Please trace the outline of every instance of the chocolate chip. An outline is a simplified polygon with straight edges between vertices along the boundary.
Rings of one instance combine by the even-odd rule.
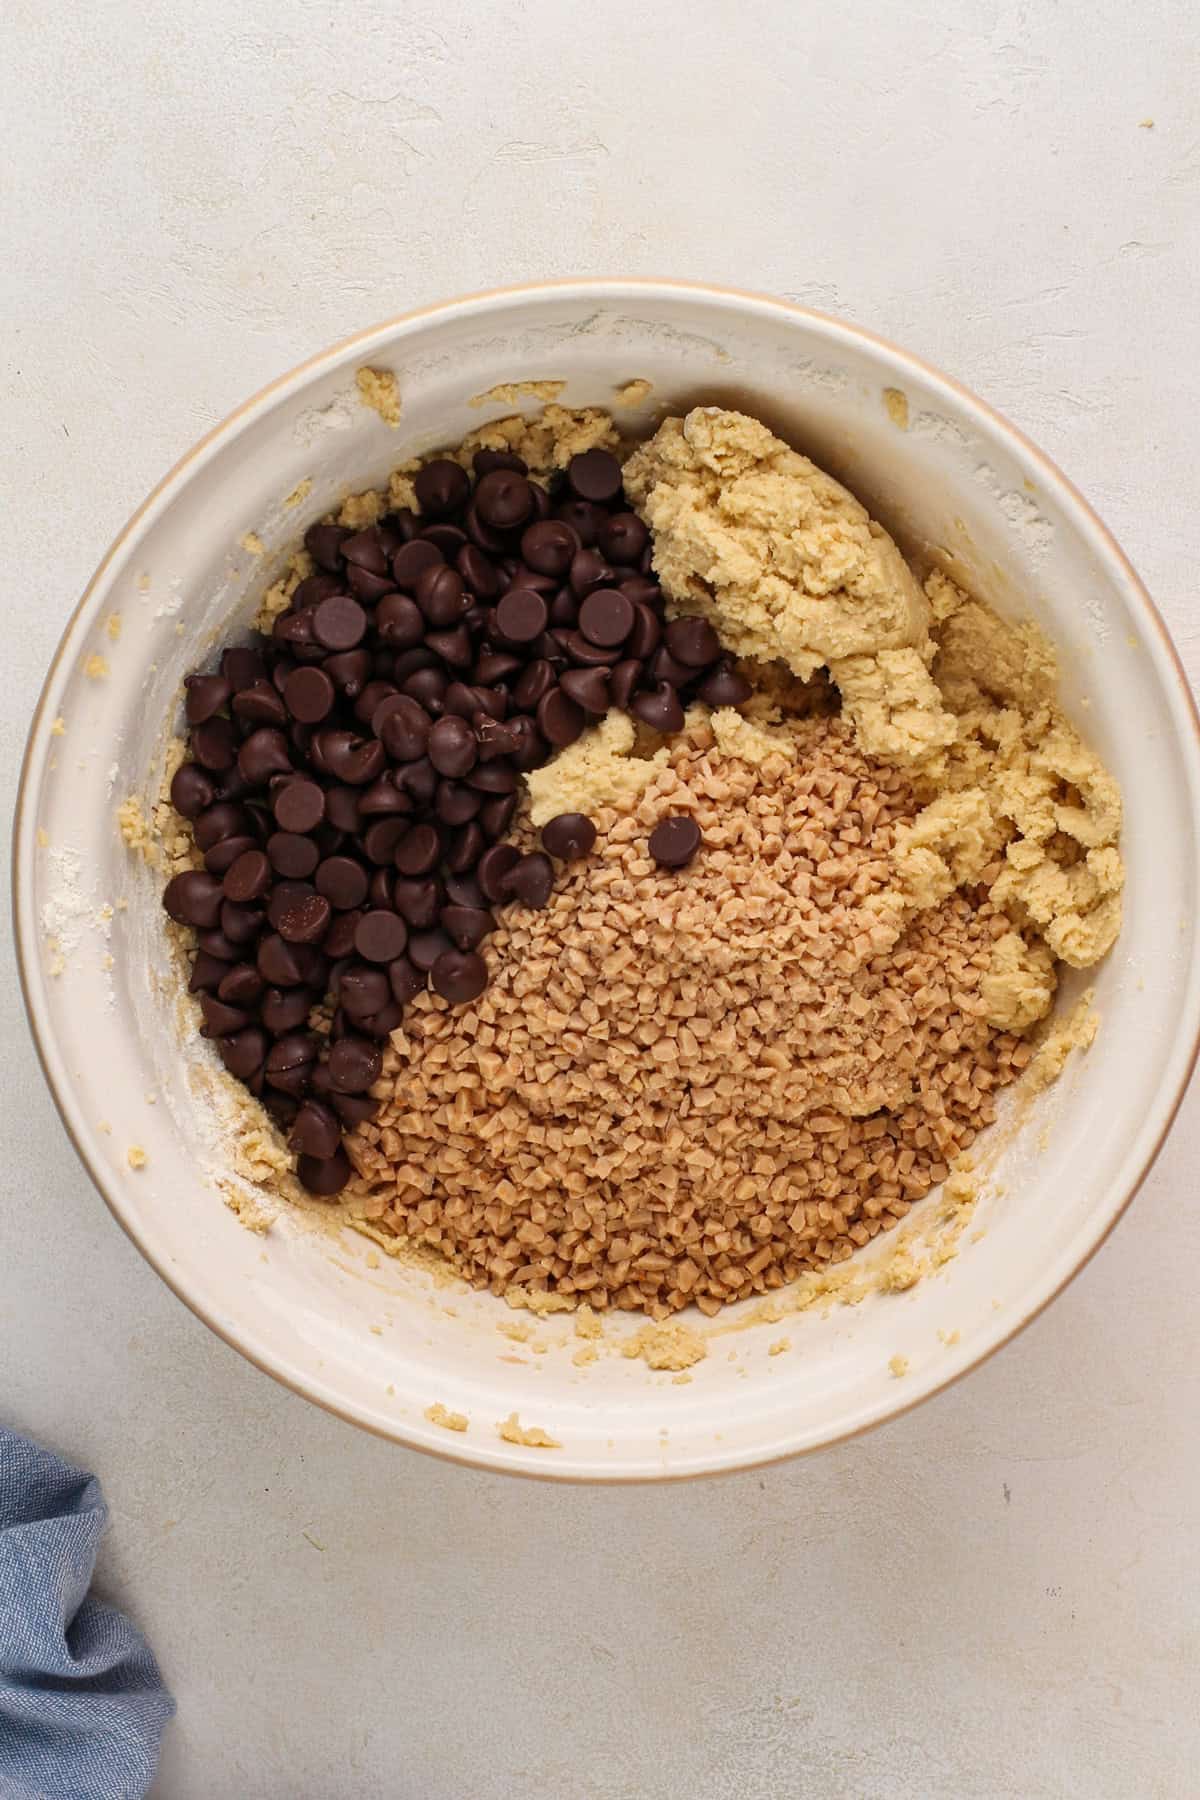
[[[221,904],[220,932],[231,946],[244,946],[254,941],[260,933],[265,922],[263,913],[256,908],[238,904],[227,899]]]
[[[373,863],[381,866],[390,864],[409,827],[406,818],[394,815],[375,821],[364,833],[361,841],[368,859]]]
[[[452,949],[441,954],[432,966],[431,981],[435,991],[452,1004],[465,1004],[477,998],[487,986],[488,972],[484,959],[476,951]]]
[[[289,675],[284,688],[283,699],[293,718],[303,723],[314,724],[325,718],[332,709],[336,698],[334,684],[325,670],[314,666],[299,667]]]
[[[538,704],[536,711],[537,727],[544,738],[555,748],[562,748],[577,740],[584,730],[586,719],[581,707],[559,686],[547,693]]]
[[[662,638],[662,624],[648,604],[634,601],[634,623],[625,647],[628,656],[646,660],[657,650]]]
[[[632,511],[609,515],[599,530],[599,547],[614,565],[631,566],[638,562],[649,542],[649,532],[644,523]]]
[[[532,711],[555,684],[554,670],[549,662],[543,659],[537,659],[525,665],[512,690],[513,703],[523,710]]]
[[[555,506],[555,517],[570,525],[577,535],[583,548],[590,549],[597,544],[600,531],[608,516],[606,509],[593,503],[575,498],[569,498]]]
[[[668,868],[681,868],[692,860],[701,842],[700,830],[695,821],[686,815],[673,815],[661,821],[653,830],[648,841],[649,853],[660,866]]]
[[[371,717],[371,729],[381,740],[388,755],[396,762],[411,762],[425,754],[431,727],[430,716],[417,700],[406,694],[395,694],[382,701]]]
[[[218,986],[217,993],[219,999],[229,1005],[241,1007],[256,1007],[260,1001],[266,985],[251,963],[236,965],[225,973]]]
[[[528,566],[539,573],[559,578],[565,576],[575,555],[581,546],[578,534],[565,520],[548,519],[528,526],[521,537],[521,555]]]
[[[425,973],[417,970],[406,957],[400,957],[388,967],[388,981],[395,1002],[402,1007],[418,994],[425,991],[427,983]]]
[[[411,796],[417,807],[428,807],[432,802],[437,790],[439,777],[428,757],[424,756],[394,771],[394,779],[399,787]]]
[[[720,653],[720,642],[714,629],[706,620],[694,617],[682,617],[669,622],[665,634],[666,646],[672,656],[692,670],[704,668],[711,664]]]
[[[432,518],[443,518],[460,510],[466,503],[470,494],[470,482],[464,468],[447,458],[439,458],[426,463],[414,478],[413,489],[422,514]]]
[[[532,852],[521,856],[504,879],[505,897],[528,907],[540,909],[547,905],[553,886],[553,868],[548,856],[541,852]]]
[[[330,902],[324,897],[315,893],[311,893],[281,911],[277,921],[278,934],[289,944],[314,945],[320,942],[328,928],[331,917]]]
[[[595,549],[582,548],[571,561],[568,579],[570,590],[580,602],[595,589],[615,585],[615,572],[603,555]]]
[[[440,955],[453,947],[450,937],[442,930],[434,928],[411,933],[408,945],[408,959],[417,970],[428,973]]]
[[[218,773],[232,768],[238,759],[237,736],[234,725],[229,719],[218,716],[207,719],[191,730],[189,743],[193,757],[204,769]]]
[[[675,733],[683,729],[685,714],[675,691],[667,682],[660,682],[654,691],[636,695],[630,703],[630,712],[643,723],[660,733]]]
[[[394,815],[410,815],[413,809],[411,797],[396,786],[389,772],[362,791],[359,807],[359,815],[362,819]]]
[[[292,773],[292,764],[287,741],[280,729],[264,726],[254,731],[242,744],[237,756],[238,767],[245,780],[253,786],[263,786],[273,774]]]
[[[305,777],[298,777],[282,784],[273,796],[273,812],[279,826],[284,832],[303,833],[313,831],[325,815],[325,794],[317,782]]]
[[[350,1161],[343,1148],[339,1148],[330,1158],[318,1158],[305,1154],[299,1156],[297,1160],[297,1177],[306,1190],[318,1198],[331,1198],[342,1190],[350,1179],[352,1172]]]
[[[738,707],[748,699],[752,691],[750,682],[727,662],[721,662],[705,677],[697,690],[697,697],[705,704],[713,708]]]
[[[394,886],[396,878],[391,869],[380,865],[372,870],[369,877],[367,895],[368,903],[371,908],[389,911],[394,910]]]
[[[475,765],[477,754],[474,732],[464,719],[453,716],[446,716],[436,722],[429,733],[428,754],[430,761],[439,774],[453,778],[463,776]]]
[[[388,1003],[391,993],[388,977],[383,970],[356,962],[344,970],[337,984],[336,995],[339,1004],[352,1019],[368,1017],[377,1012]]]
[[[594,847],[597,835],[595,825],[587,816],[579,813],[564,813],[555,816],[541,828],[541,841],[546,851],[558,860],[571,861],[586,857]]]
[[[271,885],[272,873],[271,864],[266,853],[259,849],[248,849],[236,859],[224,875],[222,886],[225,898],[239,904],[245,904],[261,898]]]
[[[469,669],[473,659],[473,650],[470,635],[465,626],[461,625],[453,630],[430,632],[426,638],[426,644],[445,662],[455,669]]]
[[[456,873],[464,873],[475,866],[486,845],[486,840],[480,827],[474,820],[459,827],[452,832],[445,854],[446,869]]]
[[[315,871],[314,882],[316,890],[326,898],[334,908],[343,911],[359,907],[366,897],[368,881],[366,872],[358,862],[345,855],[335,855],[322,860]]]
[[[302,982],[305,965],[296,946],[288,943],[275,931],[262,938],[257,950],[256,969],[271,986],[286,988],[296,986]]]
[[[331,595],[344,592],[344,581],[331,573],[318,573],[301,580],[291,595],[290,606],[294,612],[306,611]]]
[[[462,950],[474,949],[495,927],[494,915],[487,908],[451,904],[443,908],[440,917],[440,925],[447,933],[456,947]]]
[[[518,795],[514,793],[509,795],[497,795],[486,801],[479,815],[479,827],[487,839],[494,840],[503,836],[508,830],[515,815],[518,803]],[[541,739],[536,739],[537,744],[543,747]],[[540,756],[539,761],[544,760],[544,756]]]
[[[176,922],[203,929],[211,929],[218,923],[223,895],[222,883],[206,872],[198,871],[187,871],[173,877],[164,890],[162,903],[169,916]]]
[[[457,554],[455,564],[467,590],[482,602],[495,597],[501,589],[501,578],[490,558],[476,545],[467,542]]]
[[[330,523],[320,523],[312,525],[305,534],[304,541],[305,547],[320,567],[334,573],[340,572],[342,567],[342,546],[352,535],[349,529]]]
[[[230,699],[232,691],[230,684],[224,676],[219,674],[193,674],[185,678],[186,699],[185,704],[185,715],[189,725],[195,726],[212,718],[224,708]]]
[[[326,820],[331,827],[353,835],[359,828],[360,819],[359,808],[359,796],[352,787],[332,786],[326,790]]]
[[[634,605],[621,590],[616,588],[600,588],[592,590],[583,601],[579,610],[579,630],[588,641],[597,646],[612,647],[622,644],[629,635],[635,620]]]
[[[331,655],[324,662],[324,669],[337,690],[353,701],[361,692],[369,677],[371,666],[371,657],[368,651],[361,648]]]
[[[480,795],[464,784],[444,779],[440,782],[435,802],[438,819],[451,828],[463,825],[477,816],[483,802]]]
[[[347,564],[365,569],[376,575],[383,575],[387,568],[387,553],[378,527],[371,526],[361,530],[343,540],[340,547],[342,557]]]
[[[228,972],[229,965],[202,951],[198,951],[193,961],[189,976],[188,991],[192,993],[217,989]]]
[[[313,634],[317,642],[329,651],[342,652],[354,649],[362,641],[367,629],[367,614],[357,600],[345,595],[335,595],[321,601],[313,612]]]
[[[386,765],[387,752],[379,741],[361,738],[344,729],[326,729],[318,732],[313,741],[313,759],[318,767],[322,767],[340,783],[365,786],[379,777]]]
[[[657,682],[664,681],[677,688],[685,685],[694,678],[696,671],[688,666],[679,662],[664,644],[659,649],[649,663],[648,672],[651,678]]]
[[[499,634],[512,643],[527,644],[538,638],[545,629],[548,621],[548,610],[544,597],[528,588],[512,588],[502,596],[496,607],[496,624]]]
[[[458,571],[443,563],[422,571],[416,583],[415,592],[416,603],[425,621],[435,630],[445,630],[457,624],[468,607],[463,580]]]
[[[354,1094],[364,1092],[378,1079],[382,1066],[382,1056],[377,1048],[362,1038],[347,1036],[331,1047],[328,1060],[329,1077],[335,1092]]]
[[[263,1024],[268,1030],[277,1035],[296,1030],[306,1022],[312,1007],[312,997],[303,987],[266,987],[260,1006],[260,1016]]]
[[[562,651],[574,666],[589,668],[611,666],[621,659],[622,652],[619,645],[601,646],[593,643],[578,630],[558,629],[554,634]]]
[[[200,952],[229,963],[240,960],[241,953],[237,944],[232,941],[219,929],[197,930],[197,945]],[[225,902],[226,907],[231,903]]]
[[[523,475],[528,472],[528,466],[522,458],[514,452],[509,452],[490,449],[480,449],[473,454],[473,468],[476,476],[480,478],[495,470],[514,470]]]
[[[609,686],[606,671],[600,667],[571,669],[564,672],[560,681],[560,690],[592,716],[602,716],[609,708]]]
[[[289,713],[280,693],[268,679],[259,679],[243,690],[235,693],[231,703],[231,709],[238,720],[281,727],[287,723]]]
[[[567,466],[566,475],[569,486],[580,499],[596,504],[605,505],[614,500],[621,491],[622,481],[620,464],[609,452],[595,448],[572,457]]]
[[[258,650],[250,646],[231,646],[221,653],[220,669],[234,693],[249,687],[267,674],[265,659]]]
[[[240,836],[223,840],[206,853],[204,860],[205,869],[211,874],[222,878],[241,855],[258,847],[255,839],[250,836]]]
[[[333,1110],[320,1102],[310,1098],[304,1102],[297,1113],[288,1136],[289,1147],[304,1156],[325,1160],[332,1158],[339,1149],[341,1142],[341,1123]]]
[[[428,875],[436,866],[441,854],[441,839],[436,827],[429,823],[420,823],[409,828],[395,850],[394,857],[395,866],[402,876],[413,878]]]
[[[219,842],[229,837],[246,835],[250,817],[243,808],[231,802],[219,801],[204,812],[194,821],[193,832],[197,846],[202,852],[206,852]]]
[[[322,953],[335,960],[350,956],[353,951],[354,934],[360,913],[357,907],[344,910],[336,911],[322,944]]]
[[[209,994],[203,994],[200,1001],[200,1008],[203,1020],[201,1035],[208,1037],[222,1037],[237,1033],[253,1023],[252,1014],[242,1008],[227,1004],[219,998]]]
[[[493,904],[499,903],[507,897],[506,878],[520,858],[520,853],[514,846],[506,844],[494,844],[482,854],[476,869],[476,877],[485,898]]]
[[[273,870],[282,877],[295,880],[307,880],[318,865],[319,854],[318,845],[309,837],[287,831],[278,831],[271,834],[266,843],[266,853]]]
[[[446,559],[439,547],[428,540],[414,539],[396,552],[391,561],[391,573],[397,587],[408,593],[412,593],[420,576],[425,570],[442,565]]]
[[[627,710],[633,695],[642,677],[643,665],[636,659],[625,659],[613,667],[609,679],[609,692],[612,705],[622,710]]]
[[[457,526],[443,522],[423,526],[418,534],[420,538],[434,543],[442,552],[448,562],[456,558],[460,549],[467,545],[466,533]]]
[[[219,1041],[218,1049],[227,1070],[238,1079],[246,1081],[262,1068],[268,1051],[267,1035],[261,1029],[251,1026]]]
[[[534,509],[534,501],[529,482],[524,476],[508,468],[498,468],[490,471],[481,478],[476,488],[473,505],[480,521],[486,526],[498,531],[506,531],[524,524]]]
[[[184,763],[177,770],[171,781],[170,792],[171,801],[176,811],[189,820],[194,820],[213,803],[216,791],[215,784],[206,772],[193,763]]]
[[[355,934],[355,948],[359,956],[372,963],[389,964],[404,952],[409,936],[404,920],[394,911],[372,910],[363,914],[358,923]]]

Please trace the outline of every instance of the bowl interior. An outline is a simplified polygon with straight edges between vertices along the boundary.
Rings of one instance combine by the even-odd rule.
[[[384,1434],[497,1467],[592,1479],[672,1476],[760,1461],[832,1440],[894,1412],[971,1366],[1049,1299],[1104,1235],[1156,1149],[1187,1078],[1198,1020],[1196,723],[1161,627],[1113,545],[1061,478],[997,418],[931,371],[848,328],[765,301],[665,285],[594,284],[487,297],[396,322],[316,361],[250,403],[167,478],[114,548],[66,636],[34,728],[17,836],[18,925],[34,1029],[69,1130],[121,1221],[176,1290],[237,1347],[311,1397]],[[1067,708],[1122,783],[1126,799],[1127,915],[1123,937],[1093,980],[1102,1027],[1094,1047],[1010,1129],[955,1257],[917,1287],[728,1331],[687,1371],[657,1370],[614,1351],[639,1320],[607,1325],[596,1361],[562,1318],[541,1322],[377,1255],[367,1241],[288,1214],[256,1236],[222,1204],[214,1182],[222,1161],[220,1124],[205,1091],[206,1045],[181,1041],[153,874],[126,851],[115,826],[118,803],[155,792],[165,724],[177,720],[181,677],[249,618],[280,554],[343,494],[381,483],[398,460],[456,440],[512,405],[472,400],[502,381],[562,380],[562,404],[613,406],[617,388],[640,377],[650,394],[617,416],[631,433],[699,401],[734,405],[756,414],[845,480],[907,546],[933,556],[1006,614],[1033,614],[1060,647]],[[353,374],[362,365],[395,371],[404,410],[396,430],[358,402]],[[494,1426],[514,1412],[560,1442],[543,1450],[501,1440]],[[470,1431],[452,1435],[423,1416],[434,1402],[469,1416]]]

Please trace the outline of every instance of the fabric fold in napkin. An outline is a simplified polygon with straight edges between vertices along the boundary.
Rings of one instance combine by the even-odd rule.
[[[0,1800],[139,1800],[154,1778],[162,1730],[175,1709],[149,1646],[119,1611],[89,1596],[88,1591],[107,1512],[98,1481],[8,1428],[0,1426]]]

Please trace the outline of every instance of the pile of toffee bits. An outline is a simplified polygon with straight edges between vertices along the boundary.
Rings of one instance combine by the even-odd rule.
[[[499,905],[545,906],[554,884],[551,857],[505,843],[517,809],[519,781],[616,704],[659,733],[679,731],[691,696],[715,706],[739,705],[751,691],[702,619],[665,620],[646,527],[624,502],[619,461],[600,449],[575,456],[555,491],[530,480],[518,456],[483,450],[474,457],[475,479],[447,458],[427,462],[413,482],[420,513],[404,508],[357,533],[329,522],[312,526],[304,540],[318,571],[300,582],[269,638],[224,649],[217,670],[188,677],[186,703],[190,756],[171,781],[171,802],[191,824],[205,867],[174,876],[163,893],[167,914],[197,933],[190,985],[227,1069],[260,1098],[287,1134],[303,1185],[317,1195],[336,1195],[352,1173],[341,1135],[378,1109],[368,1092],[382,1070],[380,1044],[400,1022],[405,1004],[429,984],[452,1005],[474,1001],[489,980],[481,951]],[[596,834],[588,819],[567,814],[544,828],[545,849],[562,860],[588,854]],[[310,1014],[327,997],[333,1012],[327,1037],[309,1028]],[[679,843],[660,862],[679,867]]]

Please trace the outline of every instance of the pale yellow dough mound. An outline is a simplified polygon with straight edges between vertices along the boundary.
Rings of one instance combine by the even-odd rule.
[[[1055,959],[1080,968],[1096,963],[1113,944],[1121,923],[1120,793],[1116,783],[1059,710],[1054,652],[1032,623],[1011,625],[935,571],[921,588],[895,543],[845,488],[750,417],[714,407],[669,420],[625,464],[626,492],[655,535],[655,568],[674,611],[706,615],[737,654],[806,679],[826,667],[865,754],[913,772],[929,804],[899,835],[893,862],[894,887],[875,901],[883,923],[897,926],[962,887],[984,882],[1014,928],[998,946],[982,992],[991,1023],[1019,1032],[1047,1014],[1053,999]],[[601,732],[575,748],[567,769],[572,810],[585,810],[591,787],[605,804],[654,772],[624,761],[636,753],[634,741],[607,722]],[[550,817],[560,760],[532,783],[535,820]]]

